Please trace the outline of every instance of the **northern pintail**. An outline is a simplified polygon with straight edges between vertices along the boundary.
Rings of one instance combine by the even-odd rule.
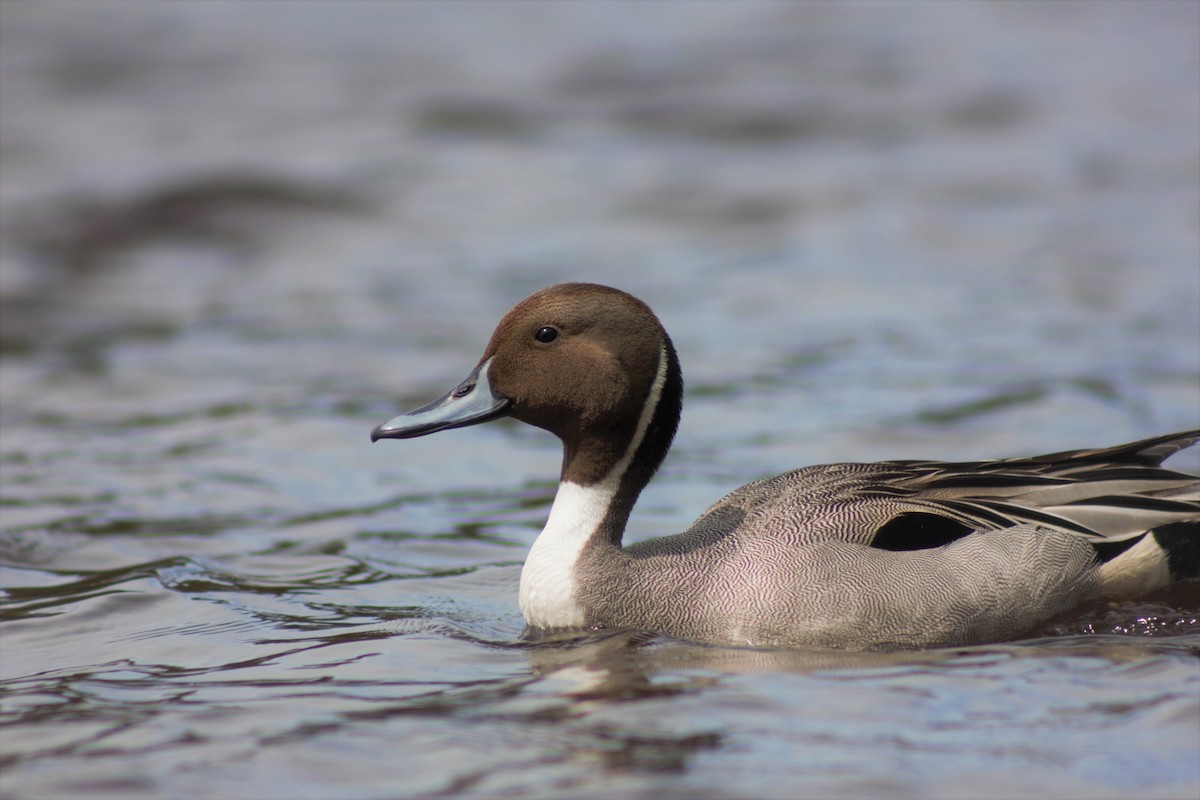
[[[720,644],[867,649],[961,645],[1008,639],[1076,606],[1101,598],[1132,598],[1179,580],[1200,578],[1200,479],[1159,466],[1164,459],[1200,439],[1200,429],[1107,448],[983,462],[895,461],[814,466],[747,484],[718,501],[683,533],[621,546],[633,504],[668,452],[678,424],[684,387],[676,351],[658,319],[644,303],[618,289],[571,282],[542,289],[504,315],[473,372],[446,396],[376,427],[370,438],[409,438],[510,416],[558,435],[564,447],[560,481],[545,527],[535,541],[520,576],[519,605],[531,632],[569,628],[627,628]]]

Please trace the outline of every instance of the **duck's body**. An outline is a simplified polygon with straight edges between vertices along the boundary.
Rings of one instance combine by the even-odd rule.
[[[632,506],[666,454],[678,424],[683,384],[674,348],[654,314],[640,301],[617,290],[590,284],[563,284],[537,292],[505,315],[474,372],[460,386],[436,402],[377,427],[372,438],[406,438],[510,415],[556,433],[564,443],[563,467],[555,503],[521,573],[520,606],[530,629],[606,627],[644,629],[693,640],[727,644],[858,648],[954,645],[1009,638],[1075,606],[1104,597],[1131,597],[1200,575],[1200,479],[1158,466],[1166,457],[1200,440],[1200,430],[1120,446],[1030,458],[956,464],[920,461],[828,465],[802,469],[746,485],[714,504],[685,533],[621,547]]]

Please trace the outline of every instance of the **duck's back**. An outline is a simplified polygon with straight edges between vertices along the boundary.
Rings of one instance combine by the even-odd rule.
[[[935,548],[975,532],[996,531],[1028,523],[1075,533],[1098,543],[1139,535],[1160,525],[1190,520],[1200,524],[1200,478],[1159,467],[1161,461],[1200,438],[1193,433],[1160,437],[1111,448],[1073,451],[1026,458],[975,462],[901,461],[823,465],[794,470],[742,486],[713,504],[682,535],[646,541],[626,549],[635,556],[701,546],[728,536],[781,538],[800,545],[831,539],[894,551]]]

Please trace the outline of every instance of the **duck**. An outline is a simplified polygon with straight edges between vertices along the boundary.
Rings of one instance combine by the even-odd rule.
[[[621,290],[592,283],[562,283],[537,291],[504,314],[473,371],[446,395],[373,428],[370,439],[406,439],[510,417],[557,435],[564,449],[559,482],[546,522],[521,569],[518,598],[528,638],[567,631],[633,630],[712,645],[853,650],[919,649],[1006,641],[1093,601],[1135,599],[1171,585],[1200,578],[1200,477],[1160,466],[1166,458],[1200,440],[1199,429],[1119,445],[1023,458],[960,462],[907,460],[810,466],[754,481],[720,498],[682,533],[621,544],[635,503],[668,454],[681,417],[683,382],[678,354],[661,322],[644,302]]]

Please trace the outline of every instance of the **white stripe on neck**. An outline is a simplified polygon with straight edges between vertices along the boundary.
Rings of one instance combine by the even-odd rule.
[[[668,374],[669,360],[665,346],[661,349],[657,372],[640,415],[634,434],[623,456],[597,483],[584,486],[570,481],[561,482],[544,528],[532,546],[521,573],[519,596],[519,604],[526,623],[535,628],[582,627],[585,622],[585,614],[574,598],[576,564],[585,545],[596,533],[618,491],[621,480],[641,445],[661,398]]]

